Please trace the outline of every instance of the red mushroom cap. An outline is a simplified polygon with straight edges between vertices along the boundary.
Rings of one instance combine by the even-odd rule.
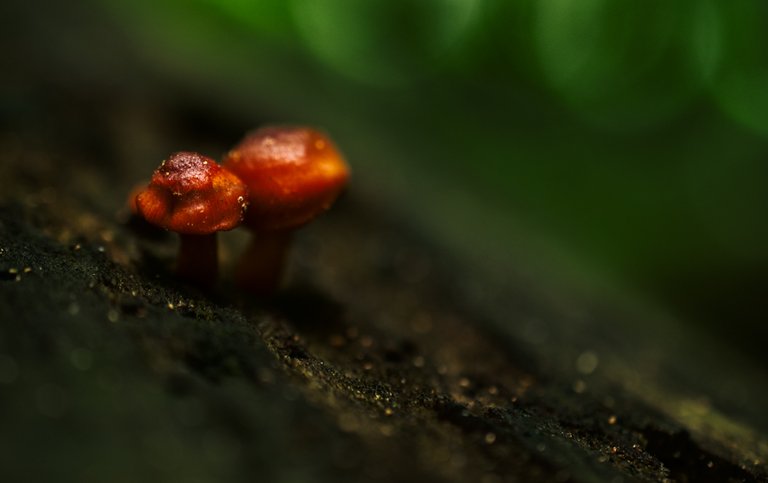
[[[241,224],[247,206],[248,188],[235,175],[220,166],[212,159],[193,152],[178,152],[171,155],[154,173],[149,185],[137,195],[135,203],[138,213],[151,223],[161,227],[181,234],[204,235],[232,229]]]
[[[262,128],[249,134],[226,156],[223,165],[246,183],[250,192],[250,204],[244,224],[255,230],[270,231],[295,228],[306,223],[330,207],[344,187],[349,176],[348,166],[329,138],[318,131],[305,127],[280,126]]]

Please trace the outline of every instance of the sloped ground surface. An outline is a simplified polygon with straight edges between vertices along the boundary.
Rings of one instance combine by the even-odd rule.
[[[500,285],[445,255],[432,240],[373,205],[355,187],[330,214],[298,235],[288,286],[274,301],[257,301],[223,283],[214,294],[203,294],[175,279],[171,271],[175,237],[136,226],[118,213],[131,183],[146,176],[136,165],[100,159],[131,126],[117,121],[114,136],[95,148],[84,133],[80,138],[45,129],[4,136],[0,238],[0,477],[4,481],[465,481],[766,481],[767,443],[761,433],[763,392],[755,375],[725,362],[717,373],[705,364],[673,365],[689,356],[688,348],[657,341],[654,334],[621,329],[622,312],[600,312],[577,306],[559,293],[546,297],[514,278]],[[719,382],[726,375],[755,396],[749,401],[724,395]],[[225,266],[231,266],[246,234],[223,237]]]

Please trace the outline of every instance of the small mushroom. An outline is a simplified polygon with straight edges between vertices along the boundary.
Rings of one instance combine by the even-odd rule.
[[[349,176],[349,169],[345,161],[327,136],[311,128],[292,126],[275,126],[262,128],[250,133],[226,155],[223,166],[239,177],[247,186],[250,192],[249,207],[243,224],[254,232],[254,236],[244,254],[235,275],[238,284],[259,295],[267,295],[273,292],[279,285],[293,230],[307,223],[329,208],[345,186]]]
[[[215,282],[218,272],[218,261],[216,232],[230,230],[240,225],[247,207],[248,189],[236,176],[220,166],[212,159],[194,152],[176,152],[164,161],[154,173],[148,186],[136,195],[135,202],[137,213],[150,223],[179,234],[180,242],[176,271],[179,276],[201,287],[210,287]]]

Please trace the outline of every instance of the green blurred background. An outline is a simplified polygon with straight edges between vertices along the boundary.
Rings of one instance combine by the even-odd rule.
[[[1,103],[3,130],[45,122],[50,105],[116,109],[115,116],[135,119],[136,128],[121,153],[106,153],[104,162],[139,164],[146,173],[167,153],[146,148],[164,122],[162,106],[179,106],[191,125],[210,134],[199,146],[178,146],[178,139],[163,139],[169,149],[201,149],[216,157],[250,128],[264,122],[297,122],[321,126],[335,138],[354,168],[354,190],[399,215],[436,240],[489,266],[530,267],[583,283],[619,287],[757,356],[768,339],[768,188],[768,4],[761,0],[535,0],[197,0],[38,2],[9,1],[1,6],[3,54]],[[125,191],[134,180],[128,170],[118,188]],[[73,126],[60,126],[65,133],[85,116],[73,112]],[[97,126],[92,142],[110,128]],[[160,106],[149,115],[141,106]]]

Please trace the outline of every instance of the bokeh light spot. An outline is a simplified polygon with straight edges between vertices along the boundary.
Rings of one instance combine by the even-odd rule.
[[[692,11],[692,32],[690,38],[690,47],[692,51],[692,60],[703,79],[710,80],[715,73],[720,61],[722,53],[722,29],[720,13],[715,3],[710,0],[704,0],[697,4]]]
[[[696,25],[685,2],[611,2],[604,0],[541,0],[536,7],[534,32],[542,74],[553,90],[582,117],[604,127],[639,128],[656,125],[681,112],[703,85],[703,77],[699,69],[693,68],[689,38]]]
[[[724,16],[723,61],[718,73],[714,88],[714,96],[721,108],[730,118],[764,136],[768,136],[768,59],[768,4],[761,2],[729,2],[721,5]]]
[[[461,44],[475,22],[481,0],[412,0],[397,2],[386,0],[370,0],[363,2],[349,2],[342,0],[293,0],[292,4],[295,21],[307,47],[319,60],[345,75],[368,84],[379,85],[406,84],[425,75],[435,68],[440,58],[454,46]]]

